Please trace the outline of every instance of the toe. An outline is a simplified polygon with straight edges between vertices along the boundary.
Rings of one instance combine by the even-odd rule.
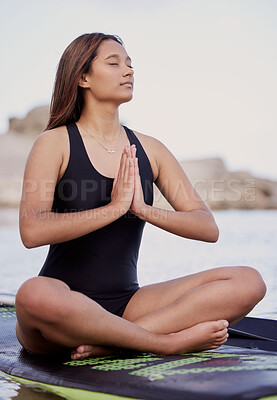
[[[229,327],[229,322],[226,320],[218,320],[220,321],[216,321],[217,325],[217,330],[221,332],[226,331],[227,331],[228,325]]]
[[[226,336],[228,333],[227,328],[225,328],[221,330],[216,332],[215,335],[216,338],[219,339],[226,337]]]

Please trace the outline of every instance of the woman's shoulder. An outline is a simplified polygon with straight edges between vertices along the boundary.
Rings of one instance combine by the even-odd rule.
[[[37,151],[41,151],[49,149],[54,149],[56,153],[57,152],[62,152],[66,151],[69,147],[69,140],[67,131],[66,126],[62,126],[55,128],[41,132],[37,137],[34,142],[33,146],[33,150]]]
[[[58,144],[59,142],[63,142],[67,140],[68,140],[68,135],[66,126],[60,126],[55,128],[41,132],[36,139],[36,142],[43,143],[47,143],[47,142],[51,143],[53,141]]]
[[[133,131],[143,146],[145,146],[154,153],[157,157],[162,154],[162,156],[166,154],[172,154],[165,144],[163,143],[158,139],[152,136],[138,132],[134,130]]]
[[[149,159],[152,168],[154,179],[155,181],[159,174],[159,170],[161,163],[161,159],[160,161],[161,154],[168,151],[166,147],[161,141],[154,137],[144,133],[139,132],[135,130],[133,130],[134,134],[135,134],[142,145]]]
[[[28,163],[35,162],[35,164],[31,163],[31,165],[37,165],[38,162],[40,166],[42,161],[42,160],[46,160],[48,164],[55,165],[59,168],[59,177],[65,169],[68,162],[70,150],[69,140],[66,126],[61,126],[40,133],[34,142],[31,152],[28,159]]]
[[[34,141],[31,153],[36,153],[40,154],[42,151],[46,154],[60,155],[65,156],[63,155],[69,151],[69,140],[67,131],[66,126],[62,126],[55,128],[41,132]]]
[[[154,148],[159,148],[162,146],[164,146],[163,143],[154,137],[144,133],[139,132],[135,130],[133,130],[134,133],[142,144],[145,144]]]

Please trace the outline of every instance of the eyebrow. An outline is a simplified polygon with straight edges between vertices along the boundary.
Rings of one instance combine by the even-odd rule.
[[[121,57],[118,55],[120,54],[111,54],[105,58],[105,60],[116,57],[117,58]],[[127,55],[126,60],[131,61],[132,61],[130,57],[128,56]]]

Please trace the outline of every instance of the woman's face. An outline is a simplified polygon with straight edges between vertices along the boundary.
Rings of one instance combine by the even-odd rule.
[[[115,103],[117,105],[131,100],[133,95],[134,73],[132,67],[131,60],[123,46],[113,40],[106,40],[101,43],[98,49],[97,55],[92,63],[91,72],[85,75],[86,82],[86,86],[81,85],[87,88],[92,96],[100,101],[106,101]]]

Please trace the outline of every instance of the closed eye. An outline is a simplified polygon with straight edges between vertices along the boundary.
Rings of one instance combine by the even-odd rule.
[[[120,65],[117,63],[109,63],[109,65]],[[130,65],[127,67],[133,69],[134,67]]]

